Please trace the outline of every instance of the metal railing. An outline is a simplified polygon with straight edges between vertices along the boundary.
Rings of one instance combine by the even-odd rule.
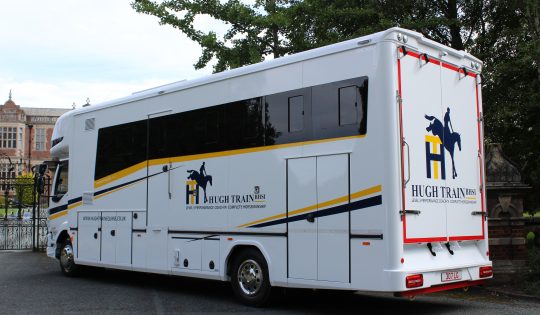
[[[0,186],[3,190],[0,199],[0,250],[45,250],[47,245],[47,218],[48,198],[50,186],[50,178],[45,177],[45,192],[41,195],[37,193],[37,176],[27,178],[0,178]]]

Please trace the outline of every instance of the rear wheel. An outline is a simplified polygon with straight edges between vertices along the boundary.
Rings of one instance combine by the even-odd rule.
[[[78,274],[79,269],[74,260],[74,255],[72,245],[70,241],[66,240],[62,245],[60,252],[60,256],[59,261],[61,270],[63,274],[70,277],[74,276]]]
[[[266,261],[263,256],[258,250],[252,249],[248,249],[241,252],[234,258],[232,267],[231,282],[233,290],[237,298],[244,304],[257,307],[264,305],[267,302],[270,295],[271,288],[268,273],[268,269]]]

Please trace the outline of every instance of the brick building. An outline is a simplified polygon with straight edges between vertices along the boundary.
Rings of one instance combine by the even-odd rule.
[[[24,172],[27,172],[33,166],[39,164],[44,161],[50,159],[51,138],[54,126],[58,117],[70,109],[21,107],[14,102],[10,91],[8,100],[2,105],[0,105],[0,178],[12,178]]]

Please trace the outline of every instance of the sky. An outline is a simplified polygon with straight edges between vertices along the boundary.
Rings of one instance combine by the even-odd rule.
[[[197,71],[193,67],[200,54],[201,48],[179,31],[168,25],[160,25],[156,17],[137,13],[129,4],[134,0],[0,0],[0,103],[7,101],[11,89],[13,102],[23,107],[40,107],[71,108],[74,102],[78,109],[88,100],[93,104],[126,96],[138,91],[186,79],[202,77],[212,72],[211,65]],[[196,26],[205,31],[212,29],[221,34],[225,27],[208,17],[196,19]]]

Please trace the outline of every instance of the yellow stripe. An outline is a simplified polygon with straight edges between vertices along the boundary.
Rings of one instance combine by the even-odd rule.
[[[143,169],[148,165],[151,166],[161,165],[171,163],[175,163],[201,159],[205,159],[235,155],[267,151],[299,146],[317,144],[321,143],[345,140],[362,138],[366,135],[355,135],[357,136],[352,136],[337,138],[316,140],[268,146],[242,149],[191,155],[157,159],[142,162],[107,176],[99,179],[94,182],[94,188],[98,188]]]
[[[58,218],[68,214],[69,210],[65,210],[58,212],[48,217],[49,220],[57,219]]]
[[[74,203],[70,205],[68,205],[68,209],[70,210],[81,205],[82,205],[82,201],[80,201],[75,203]]]
[[[140,182],[136,182],[125,186],[120,187],[115,189],[102,194],[98,196],[95,196],[95,200],[99,199],[113,193],[124,189],[132,186]]]
[[[52,215],[48,217],[49,221],[63,216],[68,214],[70,210],[82,205],[82,199],[81,201],[68,205],[68,209],[66,210],[61,211]],[[112,193],[123,189],[132,186],[138,182],[127,185],[110,191],[94,198],[94,200],[96,200]]]
[[[361,191],[351,194],[351,200],[353,200],[382,191],[382,185],[377,185]]]
[[[107,176],[99,179],[94,182],[94,188],[98,188],[112,182],[129,175],[147,167],[147,161],[144,161],[117,172]]]
[[[288,212],[289,216],[293,216],[299,214],[311,211],[317,209],[321,209],[341,203],[347,202],[350,198],[347,196],[343,196],[325,202],[309,206],[303,208]],[[383,189],[381,185],[377,185],[364,190],[359,191],[354,193],[350,195],[351,200],[356,199],[379,192]],[[241,228],[266,222],[286,217],[287,213],[284,213],[254,221],[239,226],[236,228]]]

